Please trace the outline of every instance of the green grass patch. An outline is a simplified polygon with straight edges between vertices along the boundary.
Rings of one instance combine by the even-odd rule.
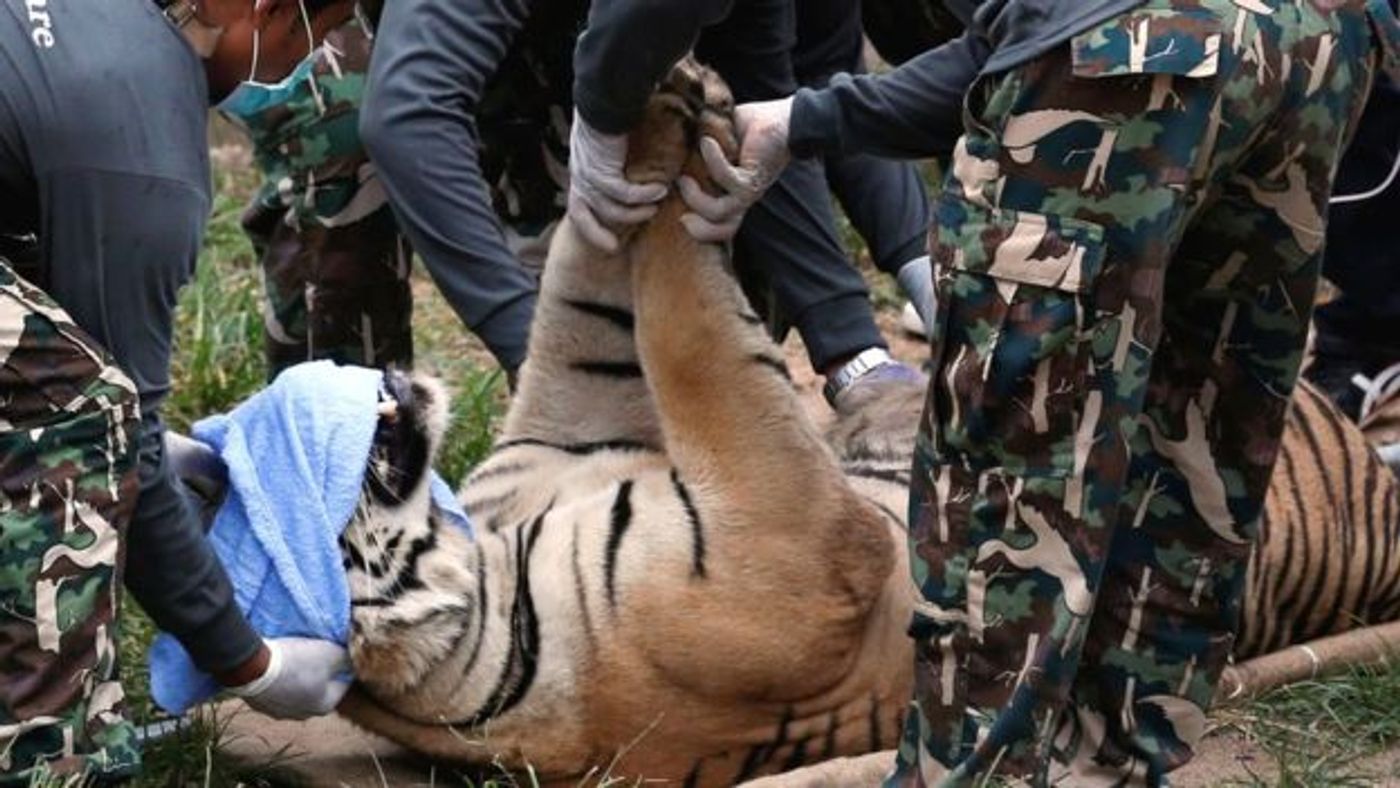
[[[176,315],[174,351],[172,357],[172,390],[163,411],[172,428],[186,432],[190,424],[202,417],[227,410],[262,387],[266,377],[261,310],[262,285],[259,269],[251,245],[237,221],[254,184],[247,174],[222,172],[215,175],[216,195],[213,214],[193,280],[182,293]]]
[[[1299,787],[1373,785],[1381,775],[1371,773],[1357,761],[1395,745],[1400,739],[1400,671],[1394,666],[1359,667],[1325,680],[1303,682],[1272,691],[1244,709],[1224,711],[1218,715],[1224,726],[1235,729],[1260,747],[1267,759],[1260,769],[1252,769],[1250,778],[1231,785]]]

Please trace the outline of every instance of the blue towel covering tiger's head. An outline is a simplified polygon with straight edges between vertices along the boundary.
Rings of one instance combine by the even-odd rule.
[[[263,637],[300,636],[347,643],[351,603],[338,540],[366,491],[375,492],[376,474],[367,474],[380,423],[378,410],[382,395],[400,376],[387,377],[378,370],[316,362],[289,368],[265,389],[229,413],[196,423],[193,436],[212,447],[227,466],[229,490],[209,533],[210,543],[229,574],[237,604]],[[152,696],[163,709],[178,714],[216,694],[218,686],[211,677],[197,670],[177,640],[163,633],[152,647],[150,657]],[[433,506],[449,520],[470,531],[471,525],[447,485],[430,470]],[[379,490],[379,494],[399,494],[403,491]]]

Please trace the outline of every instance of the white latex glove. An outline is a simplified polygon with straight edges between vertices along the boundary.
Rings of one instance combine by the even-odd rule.
[[[573,223],[586,240],[607,252],[618,250],[617,236],[606,226],[623,227],[644,222],[656,214],[656,205],[668,192],[664,184],[636,184],[627,180],[624,171],[628,149],[628,136],[605,134],[594,129],[575,111],[570,135],[570,186],[567,201],[567,212]]]
[[[724,193],[717,197],[706,193],[694,179],[684,175],[679,181],[680,193],[691,211],[680,218],[689,233],[699,241],[714,243],[729,241],[737,232],[745,213],[777,181],[790,159],[788,144],[792,102],[790,98],[739,105],[735,111],[736,126],[740,137],[739,163],[737,167],[727,161],[718,142],[708,137],[701,140],[701,151],[711,178]]]
[[[265,641],[270,653],[270,660],[264,675],[246,684],[228,689],[231,693],[241,697],[253,708],[269,716],[282,719],[304,719],[327,714],[334,710],[348,689],[349,684],[344,677],[351,667],[347,649],[328,641],[305,638],[280,638]]]

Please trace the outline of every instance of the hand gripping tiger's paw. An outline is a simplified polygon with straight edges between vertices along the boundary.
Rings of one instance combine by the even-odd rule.
[[[730,158],[737,154],[737,138],[733,118],[734,101],[729,90],[716,73],[687,56],[674,67],[648,103],[643,119],[631,135],[626,175],[632,182],[672,184],[683,173],[707,183],[706,168],[699,151],[701,137],[713,137]]]

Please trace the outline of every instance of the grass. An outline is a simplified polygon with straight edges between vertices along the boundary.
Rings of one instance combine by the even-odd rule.
[[[1376,667],[1359,667],[1322,681],[1303,682],[1272,691],[1246,708],[1221,710],[1215,717],[1222,729],[1235,731],[1264,754],[1263,764],[1245,766],[1250,776],[1231,785],[1293,787],[1372,785],[1382,776],[1366,766],[1363,760],[1400,742],[1400,671],[1391,665]]]
[[[267,369],[264,354],[260,303],[262,287],[253,249],[237,220],[256,181],[246,172],[222,171],[216,174],[214,210],[194,279],[182,293],[176,316],[174,351],[172,357],[172,391],[163,411],[173,429],[184,431],[200,417],[228,410],[264,385]]]

